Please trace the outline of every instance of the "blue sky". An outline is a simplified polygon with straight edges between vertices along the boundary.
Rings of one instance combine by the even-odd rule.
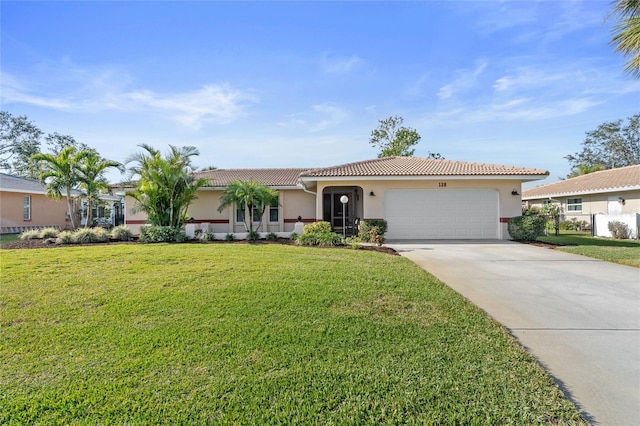
[[[169,144],[197,146],[201,155],[194,160],[198,167],[321,167],[374,158],[378,151],[369,145],[369,136],[380,120],[397,114],[422,135],[415,156],[438,152],[448,159],[532,167],[551,171],[547,184],[570,172],[564,156],[578,151],[586,133],[605,121],[627,118],[640,111],[640,82],[623,73],[625,58],[615,53],[609,42],[614,21],[606,18],[612,4],[608,1],[370,2],[16,2],[1,1],[1,108],[15,115],[26,115],[46,133],[68,134],[98,150],[104,157],[123,162],[143,142],[166,152]]]

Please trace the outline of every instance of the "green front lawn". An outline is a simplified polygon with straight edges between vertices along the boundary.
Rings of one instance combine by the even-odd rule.
[[[572,253],[600,259],[607,261],[631,266],[640,267],[640,241],[636,240],[618,240],[596,237],[592,237],[589,233],[573,231],[560,231],[560,236],[551,235],[537,238],[539,241],[551,244],[558,245],[560,250]]]
[[[320,249],[281,245],[233,245],[215,244],[149,245],[140,244],[1,251],[0,304],[0,424],[324,424],[513,424],[584,424],[577,411],[535,361],[499,325],[439,281],[404,258],[374,252],[343,249]]]
[[[0,234],[0,246],[7,243],[14,242],[19,240],[20,234]]]

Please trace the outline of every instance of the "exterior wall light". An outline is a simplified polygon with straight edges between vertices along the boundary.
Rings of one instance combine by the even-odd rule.
[[[370,192],[369,196],[371,197],[375,197],[375,194],[373,190],[371,191]]]
[[[511,195],[516,196],[520,195],[520,193],[516,190],[518,189],[513,189],[511,193]]]

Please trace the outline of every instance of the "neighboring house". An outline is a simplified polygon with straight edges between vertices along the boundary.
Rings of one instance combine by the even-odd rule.
[[[188,214],[195,223],[206,224],[215,233],[245,232],[241,212],[231,208],[218,212],[219,201],[226,186],[234,180],[255,180],[279,191],[279,204],[266,209],[261,232],[291,233],[299,216],[303,222],[329,221],[335,230],[341,232],[343,223],[351,230],[356,220],[384,219],[388,221],[387,239],[509,239],[506,224],[509,218],[521,215],[521,182],[545,179],[547,171],[520,167],[407,157],[387,157],[325,168],[309,169],[241,169],[217,170],[196,173],[197,177],[210,179],[211,185],[198,191],[198,199],[189,207]],[[135,200],[127,196],[125,222],[136,234],[146,221],[146,215],[135,210]],[[347,196],[348,202],[343,206],[341,196]]]
[[[598,214],[615,215],[640,213],[640,165],[626,167],[601,171],[579,176],[554,183],[530,189],[523,192],[522,200],[530,206],[542,206],[549,203],[559,204],[563,221],[574,219],[590,222],[591,215]]]
[[[67,203],[64,194],[61,200],[54,200],[47,196],[46,187],[37,181],[7,174],[0,173],[0,233],[17,233],[32,229],[38,229],[46,227],[56,227],[62,229],[70,229],[71,225],[67,212]],[[102,202],[100,206],[93,206],[93,216],[102,226],[114,226],[124,223],[123,196],[104,194],[100,196]],[[80,225],[84,226],[86,218],[87,201],[79,201],[82,195],[81,191],[72,190],[72,196]]]
[[[66,196],[59,200],[54,200],[46,196],[46,188],[37,181],[11,175],[0,173],[0,233],[15,233],[30,229],[51,226],[66,230],[70,225],[68,218]],[[79,191],[75,191],[74,195],[79,195]]]

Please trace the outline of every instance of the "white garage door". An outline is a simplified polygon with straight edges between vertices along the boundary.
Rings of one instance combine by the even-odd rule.
[[[494,190],[389,190],[385,192],[384,205],[385,218],[388,223],[386,238],[391,239],[495,239],[499,238],[499,205],[498,192]]]

